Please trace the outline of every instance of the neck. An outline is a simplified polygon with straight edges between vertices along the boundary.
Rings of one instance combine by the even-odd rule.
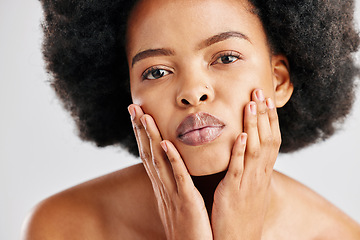
[[[209,217],[211,217],[211,214],[214,196],[215,191],[217,187],[220,182],[224,177],[226,175],[226,171],[222,171],[224,172],[221,172],[209,175],[199,176],[191,176],[195,186],[203,197],[204,201]]]

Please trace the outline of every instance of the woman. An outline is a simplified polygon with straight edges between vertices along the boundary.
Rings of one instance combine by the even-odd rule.
[[[360,239],[360,226],[318,195],[290,178],[272,170],[279,150],[286,152],[293,151],[330,136],[334,131],[333,123],[348,114],[353,97],[353,79],[359,73],[350,56],[359,47],[359,37],[352,25],[353,4],[349,3],[316,1],[280,3],[276,1],[264,3],[244,0],[173,1],[169,0],[145,0],[132,3],[126,2],[97,3],[93,1],[70,2],[42,1],[46,15],[44,53],[49,71],[53,72],[55,89],[77,121],[83,139],[94,140],[99,146],[120,143],[134,154],[138,151],[143,163],[80,185],[58,194],[40,203],[30,219],[24,239]],[[124,122],[124,105],[128,106],[137,145]],[[127,76],[130,80],[130,95],[126,92]]]

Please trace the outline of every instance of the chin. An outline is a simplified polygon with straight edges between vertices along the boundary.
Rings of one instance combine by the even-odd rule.
[[[203,146],[195,148],[191,151],[186,151],[181,153],[186,166],[191,176],[198,176],[209,175],[225,171],[228,167],[231,155],[231,148],[224,146]]]

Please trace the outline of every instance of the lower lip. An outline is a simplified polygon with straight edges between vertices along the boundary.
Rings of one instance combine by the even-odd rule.
[[[191,131],[179,137],[179,140],[188,145],[192,146],[196,146],[211,142],[220,136],[223,130],[224,126],[220,126],[218,127],[207,127],[196,130]]]

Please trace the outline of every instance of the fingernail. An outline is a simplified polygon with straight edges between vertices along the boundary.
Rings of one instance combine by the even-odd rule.
[[[135,109],[129,106],[128,109],[129,113],[131,117],[131,120],[134,120],[136,115],[135,110]]]
[[[146,131],[146,129],[147,125],[145,117],[141,117],[143,118],[140,118],[140,120]]]
[[[251,102],[250,105],[250,112],[254,115],[256,115],[257,110],[256,109],[256,104],[253,102]]]
[[[256,97],[257,97],[259,101],[264,101],[265,100],[263,92],[261,89],[257,90],[256,95]]]
[[[160,142],[160,144],[164,151],[167,153],[168,149],[167,148],[166,142],[165,141],[161,141],[163,142]]]
[[[244,146],[246,144],[247,136],[247,134],[246,133],[242,133],[240,139],[241,142]]]
[[[274,109],[275,107],[274,103],[271,98],[268,98],[266,101],[266,103],[269,109]]]

